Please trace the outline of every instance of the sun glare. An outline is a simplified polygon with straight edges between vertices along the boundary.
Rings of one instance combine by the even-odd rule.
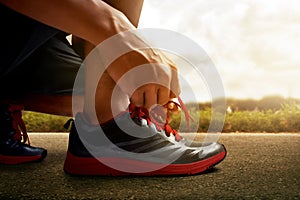
[[[203,47],[218,69],[224,85],[225,90],[225,94],[229,97],[258,99],[270,95],[278,95],[286,97],[300,98],[300,84],[298,80],[300,73],[300,58],[298,54],[300,51],[300,1],[295,1],[291,0],[283,1],[276,0],[271,4],[266,0],[259,0],[253,1],[247,0],[238,2],[231,0],[225,2],[216,0],[209,1],[191,1],[187,2],[183,0],[166,0],[162,1],[158,0],[145,0],[144,6],[140,22],[140,28],[157,28],[168,29],[176,31],[189,37]],[[193,86],[197,88],[197,80]]]

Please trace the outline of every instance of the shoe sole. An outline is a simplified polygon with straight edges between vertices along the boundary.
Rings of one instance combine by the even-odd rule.
[[[31,156],[13,156],[1,155],[0,153],[0,163],[10,165],[20,164],[24,163],[37,162],[44,160],[44,159],[47,155],[47,151],[44,151],[41,155]]]
[[[184,175],[193,175],[201,173],[211,168],[219,163],[223,161],[226,156],[226,151],[224,146],[224,150],[220,153],[206,159],[196,162],[188,164],[174,164],[162,165],[160,164],[141,161],[125,159],[117,158],[103,158],[79,157],[74,155],[68,151],[66,159],[64,165],[64,171],[71,175],[88,175],[111,176],[161,176]],[[106,163],[111,163],[115,166],[125,166],[129,169],[138,169],[141,171],[147,171],[144,173],[139,173],[125,172],[109,167],[101,162],[100,160]],[[151,169],[156,169],[152,171]]]

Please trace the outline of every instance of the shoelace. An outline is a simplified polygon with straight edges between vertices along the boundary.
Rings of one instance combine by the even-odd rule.
[[[28,136],[26,127],[24,122],[22,118],[22,113],[23,107],[22,105],[14,104],[10,104],[9,110],[11,115],[13,119],[13,128],[14,128],[16,132],[15,131],[14,139],[18,140],[23,143],[29,142],[28,143],[30,146],[30,141]]]
[[[166,109],[162,109],[161,107],[154,108],[154,109],[151,114],[155,116],[151,118],[148,109],[147,109],[143,107],[138,107],[133,104],[129,104],[129,111],[131,114],[131,118],[135,118],[136,117],[140,120],[144,119],[146,120],[148,125],[154,124],[159,131],[164,130],[166,134],[169,138],[171,134],[174,135],[176,141],[180,141],[182,138],[178,133],[178,131],[172,128],[169,123],[171,118],[170,114],[178,111],[181,109],[184,111],[186,120],[188,125],[188,129],[190,127],[189,122],[191,118],[188,113],[188,111],[185,105],[179,96],[178,99],[179,103],[178,103],[173,100],[170,101],[162,107]],[[160,119],[165,119],[165,122],[164,122]],[[154,120],[157,119],[159,120]]]

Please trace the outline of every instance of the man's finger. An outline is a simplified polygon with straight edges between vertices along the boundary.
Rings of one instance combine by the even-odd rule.
[[[145,103],[144,107],[148,109],[150,109],[153,105],[157,104],[157,91],[156,87],[152,85],[147,85],[149,86],[145,86],[145,91],[144,95],[145,99]]]
[[[170,92],[170,98],[174,98],[178,97],[181,92],[180,89],[180,85],[179,80],[178,73],[177,69],[173,69],[172,67],[172,76],[170,86],[171,91]]]
[[[139,107],[144,106],[145,100],[144,91],[140,88],[136,90],[132,95],[130,99],[130,102]]]
[[[170,91],[169,89],[165,87],[160,87],[162,88],[159,88],[157,95],[157,103],[161,105],[164,105],[169,101],[170,97]]]

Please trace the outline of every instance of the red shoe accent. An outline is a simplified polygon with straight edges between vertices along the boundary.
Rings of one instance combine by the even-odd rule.
[[[0,163],[7,164],[11,165],[24,163],[31,162],[39,161],[43,159],[44,157],[45,159],[45,155],[28,156],[14,156],[0,155]]]
[[[138,107],[130,103],[128,111],[131,112],[131,118],[138,117],[139,120],[143,119],[142,118],[147,120],[148,125],[153,124],[151,123],[155,124],[156,128],[159,130],[164,130],[166,134],[169,137],[172,133],[175,137],[177,142],[178,140],[179,142],[182,138],[178,133],[178,131],[172,128],[169,124],[172,120],[171,113],[175,113],[180,111],[182,109],[185,115],[186,120],[189,131],[190,129],[190,120],[194,121],[193,120],[189,114],[188,110],[180,97],[177,97],[178,103],[175,98],[169,101],[162,107],[157,107],[153,109],[153,113],[150,113],[149,113],[148,109],[147,109],[143,107]],[[161,120],[157,120],[152,115],[152,119],[150,119],[150,115],[154,114],[165,120],[165,122],[159,121]]]
[[[28,145],[30,145],[30,141],[28,136],[26,127],[24,122],[22,118],[22,110],[24,109],[22,105],[16,104],[10,104],[9,110],[13,119],[13,126],[16,132],[13,139],[21,141],[24,143],[28,142]]]
[[[200,161],[192,163],[186,164],[163,164],[146,162],[142,161],[125,159],[121,158],[101,158],[97,159],[93,157],[78,157],[69,152],[68,151],[64,165],[64,171],[69,174],[80,175],[100,175],[123,176],[127,176],[131,175],[136,176],[153,176],[176,175],[187,175],[198,174],[205,171],[210,168],[214,166],[220,162],[224,159],[226,155],[226,150],[216,155]],[[129,171],[133,169],[138,167],[142,171],[149,171],[145,173],[130,173],[117,170],[110,167],[100,162],[99,160],[104,160],[106,164],[108,162],[124,166],[128,166]],[[151,169],[159,169],[155,170],[151,171]]]

